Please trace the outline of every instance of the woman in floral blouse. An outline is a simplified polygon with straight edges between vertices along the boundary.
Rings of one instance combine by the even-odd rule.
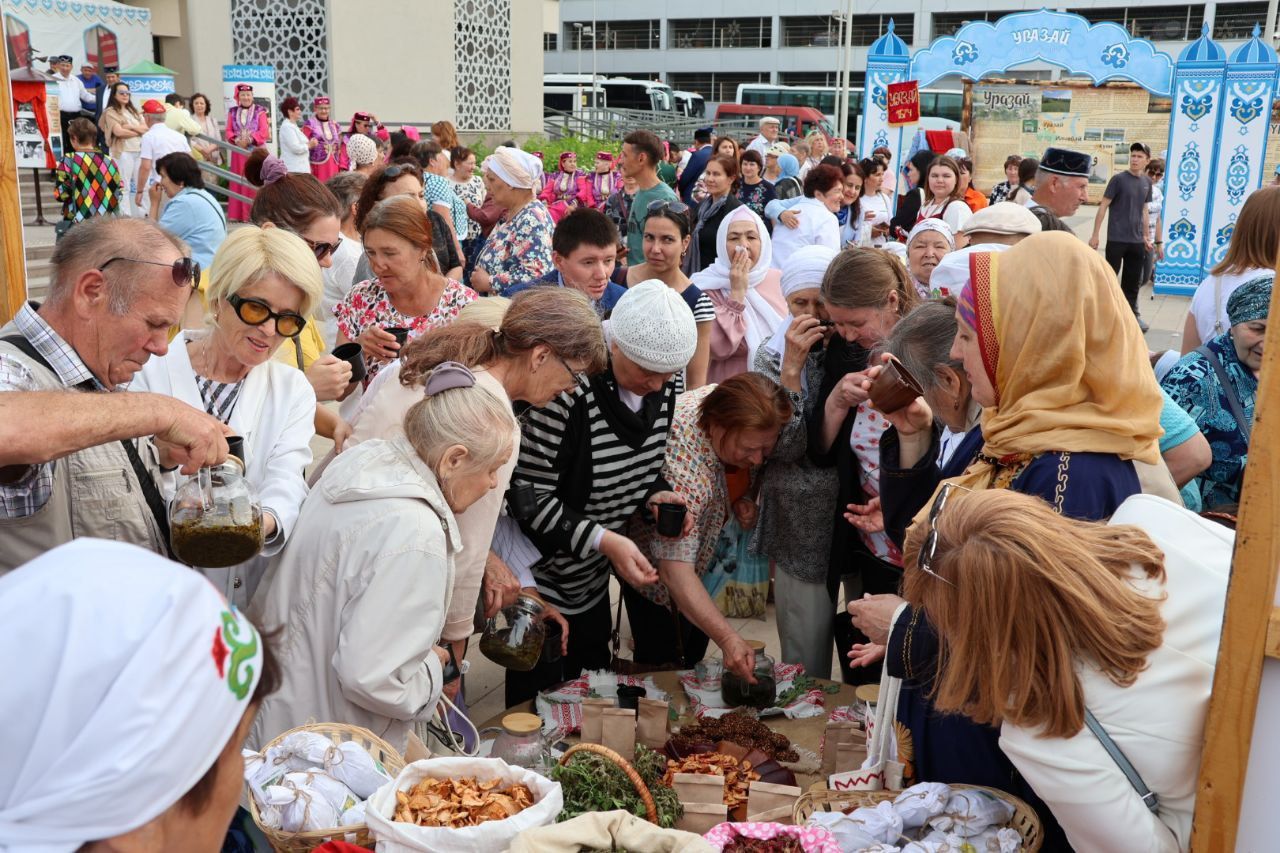
[[[749,481],[751,469],[759,467],[772,452],[782,427],[792,419],[792,405],[785,391],[771,380],[757,373],[741,373],[718,385],[707,385],[680,396],[667,441],[663,477],[683,500],[693,521],[692,531],[682,539],[653,538],[650,548],[656,560],[661,584],[650,593],[654,598],[672,599],[691,628],[686,628],[683,643],[686,662],[700,660],[710,638],[721,648],[726,668],[749,677],[755,658],[742,637],[733,630],[703,586],[701,578],[710,569],[717,543],[732,509],[743,528],[753,528],[757,513],[755,503],[732,488],[729,480]],[[643,650],[637,647],[637,659],[643,659]]]
[[[554,223],[545,205],[535,197],[542,184],[542,164],[538,158],[519,149],[500,146],[483,163],[483,178],[490,195],[505,212],[490,234],[479,254],[470,282],[478,292],[500,294],[509,285],[539,279],[552,270],[551,245]]]
[[[737,196],[741,202],[763,219],[771,232],[772,225],[765,215],[765,206],[775,198],[773,184],[763,179],[762,175],[764,166],[762,156],[757,151],[747,151],[742,154],[741,168],[742,180],[737,191]]]
[[[394,196],[378,203],[364,220],[363,243],[375,278],[355,285],[334,310],[338,326],[337,345],[355,341],[361,344],[367,364],[367,384],[387,362],[397,358],[401,346],[387,329],[398,328],[408,329],[408,339],[453,322],[462,306],[478,298],[473,290],[441,274],[432,246],[430,225],[417,199],[407,196]]]

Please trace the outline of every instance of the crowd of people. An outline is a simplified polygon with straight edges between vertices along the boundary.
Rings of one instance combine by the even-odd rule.
[[[852,621],[848,681],[904,680],[898,711],[919,780],[992,785],[1023,797],[1039,811],[1048,849],[1186,848],[1202,722],[1210,688],[1230,537],[1194,513],[1233,516],[1243,482],[1280,238],[1280,186],[1256,190],[1243,207],[1228,253],[1192,301],[1186,353],[1158,360],[1143,340],[1135,297],[1153,239],[1149,151],[1135,143],[1128,171],[1112,179],[1088,243],[1063,223],[1086,199],[1090,157],[1061,147],[1005,163],[1006,182],[982,194],[967,151],[918,152],[896,168],[887,149],[859,161],[821,133],[787,144],[769,120],[747,144],[701,131],[685,153],[640,128],[582,170],[569,152],[547,170],[540,155],[504,144],[478,162],[450,124],[386,133],[364,112],[343,132],[322,97],[305,125],[296,99],[282,103],[281,158],[260,147],[271,129],[247,85],[219,135],[252,152],[228,158],[246,196],[224,210],[204,186],[197,160],[216,156],[167,124],[174,112],[208,130],[208,98],[134,108],[116,81],[101,112],[109,155],[93,148],[97,128],[79,116],[67,125],[76,158],[116,180],[115,203],[82,215],[73,172],[65,181],[76,223],[58,242],[46,301],[25,306],[0,334],[0,594],[18,604],[2,632],[37,651],[7,694],[27,707],[0,736],[0,752],[43,762],[82,732],[129,722],[125,749],[169,710],[196,731],[170,797],[152,797],[136,817],[87,808],[57,838],[76,846],[206,813],[209,833],[231,818],[225,791],[210,810],[202,774],[228,786],[224,759],[311,719],[364,725],[397,746],[445,700],[466,713],[460,663],[477,625],[523,594],[539,598],[564,640],[560,658],[505,677],[508,706],[627,654],[640,664],[691,667],[717,648],[726,668],[751,680],[755,657],[713,589],[743,552],[771,566],[782,660],[828,679],[841,615]],[[222,464],[238,465],[262,505],[262,550],[249,561],[208,573],[222,596],[172,566],[166,503],[186,477]],[[80,672],[103,682],[142,659],[174,682],[144,702],[112,691],[105,714],[42,731],[41,713]],[[208,681],[206,622],[217,617],[253,670],[229,701],[176,692],[181,672]],[[18,786],[0,770],[0,828],[48,841],[57,790]],[[900,408],[877,406],[877,385],[890,366],[918,379],[921,393]],[[1097,738],[1112,737],[1161,804],[1152,811]],[[128,630],[95,639],[67,627],[96,613]],[[634,647],[616,645],[610,585],[617,582]],[[685,508],[680,533],[660,535],[654,522],[669,504]],[[531,488],[535,509],[517,514],[505,495]],[[112,765],[93,778],[110,788],[129,773]],[[326,460],[311,458],[316,434],[334,440]],[[1106,257],[1093,248],[1109,215]]]

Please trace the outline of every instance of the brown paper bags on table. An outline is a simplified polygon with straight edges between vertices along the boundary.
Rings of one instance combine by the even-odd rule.
[[[853,721],[836,721],[827,724],[823,742],[822,759],[822,777],[828,777],[833,774],[858,769],[866,757],[866,733],[861,723]]]
[[[601,709],[601,744],[616,752],[629,762],[634,761],[636,741],[636,711],[632,709],[605,708]]]
[[[615,700],[602,698],[583,698],[581,704],[583,717],[580,738],[582,743],[601,743],[601,712],[607,708],[615,708]]]
[[[790,826],[794,821],[794,807],[802,792],[799,787],[756,781],[750,783],[747,807],[747,820],[754,822],[774,822]]]
[[[723,776],[689,773],[675,773],[672,785],[684,810],[684,815],[676,824],[677,829],[703,834],[716,825],[728,820],[727,807],[724,803],[725,780]]]
[[[669,713],[669,703],[663,700],[639,698],[638,705],[637,742],[655,750],[662,750],[668,738],[667,732]]]

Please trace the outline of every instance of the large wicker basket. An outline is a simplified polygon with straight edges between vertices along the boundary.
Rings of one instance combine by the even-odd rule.
[[[826,789],[819,784],[799,797],[794,808],[794,823],[802,826],[812,814],[818,811],[837,812],[847,812],[860,807],[874,807],[880,802],[896,798],[900,791],[835,791]],[[962,784],[950,784],[952,790],[980,790],[1005,801],[1014,807],[1014,814],[1008,825],[1022,836],[1022,850],[1026,853],[1035,853],[1040,850],[1043,840],[1041,824],[1035,811],[1026,803],[1019,798],[994,788]]]
[[[590,752],[601,756],[611,761],[619,767],[629,779],[645,806],[647,819],[650,823],[657,824],[658,818],[656,804],[648,787],[631,763],[615,751],[599,744],[589,743],[579,743],[569,748],[559,759],[559,764],[566,765],[571,757],[578,752]]]
[[[267,838],[273,849],[282,853],[308,853],[320,845],[332,840],[344,840],[372,850],[374,843],[367,826],[363,824],[327,829],[290,833],[264,825],[254,798],[250,792],[248,798],[248,807],[254,822]],[[400,753],[371,731],[357,726],[334,723],[320,723],[300,726],[285,732],[270,741],[262,751],[276,745],[286,737],[298,732],[312,732],[328,738],[337,744],[349,741],[359,744],[395,778],[406,763]]]

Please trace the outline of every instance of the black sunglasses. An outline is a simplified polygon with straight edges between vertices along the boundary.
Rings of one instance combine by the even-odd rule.
[[[174,285],[181,287],[194,286],[199,280],[201,269],[200,264],[189,257],[181,258],[170,264],[121,256],[117,256],[107,260],[98,268],[99,272],[105,271],[106,267],[117,261],[124,261],[166,267],[170,267]]]
[[[338,240],[332,243],[317,241],[313,241],[301,235],[297,235],[310,247],[317,261],[321,261],[336,252],[338,248],[342,245],[343,239],[340,235]]]
[[[392,165],[387,167],[382,171],[382,177],[393,180],[405,174],[411,174],[421,176],[421,171],[407,166],[397,165]]]
[[[690,209],[688,205],[676,200],[659,199],[650,202],[647,206],[647,211],[650,215],[663,213],[668,211],[683,215],[688,213]]]
[[[260,326],[274,318],[276,332],[283,337],[293,338],[301,333],[307,322],[305,318],[294,312],[276,312],[267,304],[259,299],[242,297],[232,294],[226,298],[241,321],[252,326]]]
[[[972,490],[954,483],[944,483],[931,507],[928,518],[930,529],[918,554],[917,563],[918,569],[951,586],[956,585],[935,572],[932,568],[932,562],[936,554],[938,535],[936,523],[942,512],[949,496],[955,490],[972,491]]]

